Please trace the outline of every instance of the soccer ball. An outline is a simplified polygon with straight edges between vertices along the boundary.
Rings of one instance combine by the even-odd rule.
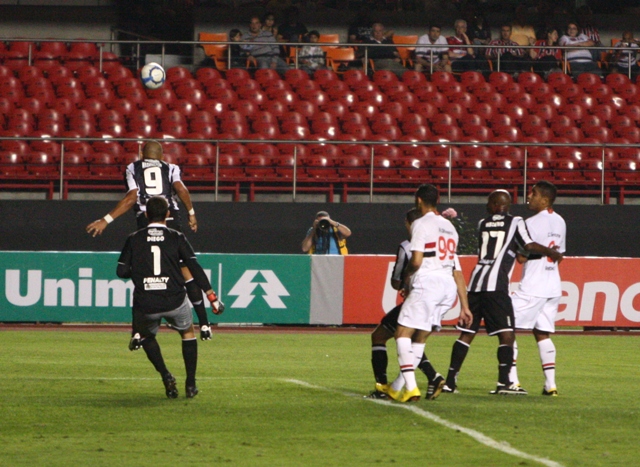
[[[165,81],[166,75],[165,71],[162,66],[155,62],[151,62],[142,67],[140,74],[142,82],[148,89],[158,89],[163,85]]]

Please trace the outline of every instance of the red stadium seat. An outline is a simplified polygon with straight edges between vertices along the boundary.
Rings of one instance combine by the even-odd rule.
[[[411,90],[415,86],[422,83],[426,82],[425,74],[415,71],[407,70],[402,76],[402,80]]]
[[[479,84],[485,83],[484,77],[481,73],[474,71],[463,72],[460,76],[460,83],[469,91]]]

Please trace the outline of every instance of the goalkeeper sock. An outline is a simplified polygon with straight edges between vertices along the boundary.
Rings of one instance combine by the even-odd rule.
[[[197,339],[193,338],[194,339],[182,340],[182,349],[183,357],[185,365],[186,373],[186,386],[195,386],[198,352],[197,343]]]
[[[193,306],[197,316],[198,320],[199,326],[209,325],[209,323],[204,303],[203,297],[203,293],[200,287],[196,284],[195,280],[191,279],[185,285],[187,292],[188,297]]]
[[[149,360],[164,379],[169,373],[164,361],[159,345],[155,337],[145,338],[142,342],[142,346]]]

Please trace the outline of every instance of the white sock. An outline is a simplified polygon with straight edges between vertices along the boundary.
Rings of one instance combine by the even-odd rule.
[[[556,389],[555,374],[556,349],[551,339],[545,339],[538,342],[538,345],[543,372],[545,376],[545,390]]]
[[[391,388],[396,392],[401,390],[404,385],[405,381],[402,372],[399,372],[398,376],[397,377],[391,384]]]
[[[414,365],[414,356],[412,350],[412,343],[410,338],[397,338],[396,343],[398,354],[398,360],[401,371],[405,381],[405,387],[407,391],[411,391],[416,388],[417,385],[415,376]]]
[[[412,350],[414,357],[414,370],[417,368],[421,360],[424,353],[425,343],[412,343]]]
[[[513,362],[509,375],[509,379],[512,384],[520,384],[519,382],[516,365],[518,350],[517,342],[515,340],[513,346],[514,351]]]

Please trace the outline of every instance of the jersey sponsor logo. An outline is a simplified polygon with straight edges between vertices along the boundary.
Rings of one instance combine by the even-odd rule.
[[[145,291],[162,290],[166,290],[167,288],[167,284],[165,283],[145,283],[144,286]]]
[[[146,159],[142,161],[142,168],[155,167],[160,167],[161,165],[161,161],[149,159]]]
[[[169,277],[146,277],[142,280],[144,284],[165,283],[165,284],[169,282]]]
[[[150,228],[147,230],[147,234],[151,236],[163,236],[165,232],[162,229]]]
[[[238,296],[231,306],[231,308],[247,308],[252,302],[257,294],[254,294],[259,285],[263,292],[262,297],[271,309],[286,309],[286,306],[280,297],[288,297],[290,294],[272,270],[246,270],[244,273],[227,294],[230,296]]]

